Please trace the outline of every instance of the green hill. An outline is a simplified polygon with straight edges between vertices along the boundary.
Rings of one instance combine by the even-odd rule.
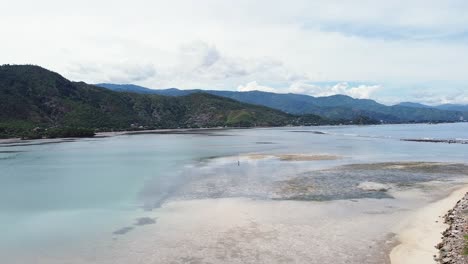
[[[281,94],[268,92],[256,91],[237,92],[232,91],[203,90],[204,92],[233,99],[242,102],[270,107],[276,109],[289,113],[298,115],[305,114],[316,114],[331,119],[341,119],[348,120],[359,119],[362,115],[375,120],[381,120],[387,123],[433,122],[454,122],[466,119],[468,116],[468,106],[458,105],[450,105],[431,107],[413,103],[404,103],[392,106],[384,105],[368,99],[357,99],[343,95],[335,95],[323,97],[316,97],[299,94]],[[122,85],[104,83],[96,85],[116,91],[130,91],[139,93],[154,94],[173,96],[181,96],[196,92],[200,92],[202,90],[180,90],[175,88],[165,89],[150,89],[134,85]]]
[[[38,66],[26,65],[2,65],[0,69],[0,137],[9,137],[22,136],[28,138],[40,137],[81,136],[92,135],[94,131],[103,131],[166,128],[189,128],[226,126],[233,127],[276,126],[310,124],[324,124],[328,121],[316,115],[297,116],[262,106],[253,105],[214,95],[202,93],[194,93],[184,96],[174,97],[150,94],[141,94],[125,92],[117,92],[80,82],[71,82],[58,74]]]

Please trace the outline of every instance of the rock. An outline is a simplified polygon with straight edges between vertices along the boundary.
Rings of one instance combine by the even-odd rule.
[[[442,259],[442,263],[446,264],[444,263],[450,263],[452,259],[452,258],[447,257],[447,258]]]
[[[137,218],[136,221],[135,225],[139,226],[152,224],[156,223],[156,220],[152,218],[146,217],[140,217],[142,218]]]
[[[468,193],[466,193],[465,197],[456,203],[455,207],[449,211],[443,218],[445,223],[449,225],[449,228],[442,233],[442,242],[438,243],[435,247],[439,249],[439,256],[434,259],[438,262],[444,264],[468,264],[468,255],[464,255],[462,254],[465,247],[465,243],[464,235],[468,233],[468,218],[465,216],[464,209],[468,207]]]

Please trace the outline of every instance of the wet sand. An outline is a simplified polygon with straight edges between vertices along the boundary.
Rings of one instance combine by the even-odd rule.
[[[230,263],[235,264],[252,263],[330,263],[343,264],[347,263],[380,264],[390,263],[389,253],[395,245],[395,232],[401,240],[401,227],[395,224],[409,219],[412,223],[415,209],[423,207],[434,200],[434,193],[445,193],[454,187],[451,183],[429,182],[417,189],[394,190],[390,191],[394,199],[363,199],[323,201],[305,201],[261,200],[245,198],[195,199],[166,202],[162,207],[148,212],[139,212],[131,222],[131,228],[127,227],[124,232],[115,233],[112,240],[106,240],[87,249],[83,249],[79,255],[75,254],[70,258],[65,251],[63,256],[40,256],[38,264],[79,263],[121,264],[132,263],[138,264],[159,263]],[[395,263],[431,263],[429,262],[391,262]],[[25,263],[29,259],[23,256]],[[143,219],[144,224],[138,225]],[[433,215],[432,209],[428,215]],[[421,214],[423,218],[427,215]]]
[[[271,201],[240,198],[223,198],[180,201],[167,203],[161,208],[150,213],[158,221],[154,224],[134,227],[123,234],[114,234],[114,239],[106,241],[101,244],[93,244],[93,248],[82,250],[80,254],[69,255],[65,252],[60,256],[45,253],[30,263],[45,264],[76,264],[89,263],[114,264],[191,263],[195,264],[210,263],[230,263],[234,264],[257,263],[273,264],[278,263],[334,263],[338,264],[353,263],[389,263],[387,254],[392,242],[392,234],[381,232],[391,227],[393,216],[398,216],[400,210],[393,207],[390,200],[335,201],[330,202]],[[28,256],[20,256],[20,263],[28,263]]]
[[[252,160],[258,160],[272,158],[278,159],[281,161],[315,161],[332,160],[336,160],[341,158],[342,157],[336,155],[320,154],[301,154],[303,153],[297,154],[262,154],[252,153],[254,154],[250,154],[240,155],[239,158],[244,158]]]
[[[98,206],[107,217],[96,217],[91,213],[78,211],[69,218],[59,217],[63,210],[50,211],[50,217],[43,217],[19,235],[37,231],[38,244],[27,248],[23,240],[18,240],[18,254],[10,250],[1,261],[6,263],[67,264],[90,263],[109,264],[146,263],[272,263],[390,263],[390,253],[404,227],[399,224],[412,222],[414,213],[449,195],[452,190],[464,184],[455,178],[466,178],[468,167],[462,164],[431,162],[436,161],[465,162],[463,145],[439,145],[440,150],[432,149],[424,144],[397,141],[386,144],[382,139],[360,139],[322,142],[313,136],[296,134],[292,139],[303,136],[296,141],[286,141],[274,134],[251,130],[232,141],[218,138],[182,141],[178,144],[164,144],[173,137],[134,137],[135,141],[127,142],[128,136],[117,137],[115,143],[107,145],[111,140],[101,140],[105,143],[93,150],[86,144],[62,148],[91,159],[79,160],[77,155],[70,155],[70,164],[97,164],[97,157],[110,155],[99,163],[115,162],[116,172],[131,167],[127,174],[133,178],[146,174],[147,180],[138,182],[141,199],[113,198],[104,201],[124,200],[111,206],[102,206],[92,198],[88,205],[91,211]],[[55,170],[54,158],[67,154],[55,146],[36,149],[31,157],[45,157],[41,159],[19,159],[18,165],[40,164],[49,160],[52,177]],[[102,183],[94,181],[94,175],[82,190],[101,184],[101,191],[119,190],[125,194],[128,189],[108,184],[123,182],[118,178],[112,177]],[[44,241],[48,236],[46,227],[64,236],[58,239],[51,235],[49,246]],[[178,146],[182,148],[166,158],[166,152]],[[87,175],[99,170],[100,166],[90,166]],[[76,166],[64,166],[64,172],[72,171]],[[155,157],[145,162],[139,162],[153,153]],[[258,153],[257,157],[249,157],[241,153]],[[118,159],[112,154],[129,153]],[[84,224],[92,221],[94,228],[87,228]],[[159,169],[162,178],[152,177]],[[173,140],[178,143],[183,137],[176,136]],[[168,187],[164,187],[167,179],[172,179]],[[259,142],[275,145],[258,146]],[[172,161],[174,166],[161,166]],[[107,175],[108,170],[101,170],[100,174]],[[9,230],[15,227],[14,223],[7,226]],[[334,160],[326,155],[340,157]],[[78,233],[91,232],[79,237]]]
[[[196,167],[187,167],[190,178],[157,207],[149,207],[136,213],[127,223],[114,229],[99,242],[73,251],[43,252],[33,257],[23,255],[16,258],[14,263],[61,264],[78,264],[87,263],[116,264],[188,263],[197,264],[220,263],[236,264],[253,263],[277,264],[284,263],[359,263],[363,264],[422,263],[431,258],[440,227],[445,228],[441,220],[434,226],[434,221],[453,205],[451,197],[442,199],[464,183],[455,179],[468,171],[468,166],[461,164],[421,162],[396,162],[341,165],[317,170],[311,167],[317,157],[327,156],[322,154],[255,154],[241,156],[241,166],[237,165],[238,156],[207,159]],[[413,262],[405,262],[408,256],[412,258]],[[280,156],[292,158],[285,161]],[[290,166],[294,170],[285,170]]]
[[[5,139],[0,139],[0,144],[7,144],[21,142],[21,138],[9,138]]]
[[[442,241],[441,237],[443,231],[447,229],[448,225],[444,223],[443,217],[468,191],[468,185],[458,189],[445,198],[430,204],[412,213],[401,225],[401,229],[397,235],[397,240],[401,243],[392,250],[390,255],[392,264],[405,264],[428,263],[438,263],[433,256],[438,256],[439,251],[435,246]]]
[[[169,134],[202,133],[206,133],[212,131],[218,131],[222,130],[237,129],[235,128],[214,127],[212,128],[191,128],[169,129],[164,129],[142,130],[138,130],[130,131],[132,130],[121,131],[96,132],[94,137],[87,137],[90,138],[97,138],[118,136],[125,135],[151,134]],[[60,138],[52,139],[48,138],[38,139],[33,139],[23,140],[20,138],[5,138],[0,139],[0,144],[5,144],[27,142],[43,140],[53,140],[57,141],[69,139],[80,139],[80,137]]]

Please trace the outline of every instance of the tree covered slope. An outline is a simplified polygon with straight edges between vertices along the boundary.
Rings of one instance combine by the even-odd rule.
[[[327,121],[315,115],[297,116],[262,106],[248,104],[239,102],[231,99],[204,93],[192,93],[188,95],[179,97],[172,97],[153,94],[142,94],[126,92],[117,92],[80,82],[71,82],[60,75],[38,66],[26,65],[2,65],[0,69],[0,137],[8,137],[17,136],[37,130],[66,127],[94,129],[102,131],[135,129],[211,127],[222,126],[242,127],[261,126],[275,126],[324,123]]]
[[[343,95],[336,95],[324,97],[316,97],[299,94],[281,94],[268,92],[256,91],[241,92],[229,91],[203,90],[204,92],[237,100],[238,101],[270,107],[276,109],[293,114],[315,114],[332,119],[346,119],[350,120],[362,116],[366,116],[372,119],[379,120],[390,123],[409,122],[432,122],[459,121],[468,117],[468,113],[464,112],[462,107],[418,107],[413,103],[403,103],[398,105],[390,106],[384,105],[368,99],[357,99]],[[200,90],[181,90],[173,88],[157,90],[133,85],[99,84],[99,86],[118,91],[131,91],[139,93],[158,94],[172,96],[181,96],[202,91]]]

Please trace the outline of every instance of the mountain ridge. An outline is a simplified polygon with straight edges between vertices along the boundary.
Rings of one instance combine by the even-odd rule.
[[[464,120],[468,115],[468,110],[464,111],[440,109],[415,103],[408,102],[390,106],[384,105],[369,99],[357,99],[344,95],[335,95],[324,97],[315,97],[307,95],[288,93],[275,93],[259,91],[247,91],[243,92],[233,91],[207,90],[194,89],[192,90],[181,90],[176,88],[162,89],[152,89],[140,86],[136,86],[140,89],[144,89],[145,93],[157,94],[171,96],[181,96],[196,92],[204,92],[221,96],[252,104],[262,105],[293,114],[314,114],[333,119],[341,118],[350,120],[359,116],[367,116],[374,119],[389,123],[408,122],[439,122],[443,121],[454,122]],[[139,92],[124,84],[122,85],[101,83],[96,85],[109,89],[115,89],[117,87],[128,92]],[[422,107],[415,107],[419,105]]]
[[[27,138],[41,135],[45,130],[53,128],[76,128],[103,131],[142,129],[171,128],[226,127],[276,126],[295,125],[305,125],[329,123],[329,121],[316,115],[308,115],[300,116],[288,114],[268,107],[239,102],[235,100],[206,93],[192,93],[186,96],[172,97],[153,94],[144,94],[125,92],[117,92],[81,82],[71,82],[59,74],[38,66],[30,65],[1,65],[0,70],[0,137],[23,136]]]

